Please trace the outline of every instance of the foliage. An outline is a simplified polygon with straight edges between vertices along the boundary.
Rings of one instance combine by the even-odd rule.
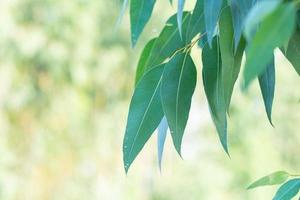
[[[214,123],[222,145],[227,154],[229,154],[227,135],[227,120],[233,89],[240,72],[243,55],[245,55],[245,64],[242,74],[242,80],[241,88],[245,91],[253,80],[258,79],[268,119],[272,125],[271,114],[275,88],[275,73],[274,50],[278,47],[292,64],[299,76],[299,45],[298,40],[300,32],[299,28],[300,20],[298,16],[299,1],[261,0],[241,1],[233,0],[229,1],[221,0],[197,0],[194,8],[191,12],[183,11],[184,1],[178,0],[178,13],[170,18],[161,32],[157,37],[150,40],[146,45],[141,55],[136,73],[136,87],[130,105],[123,146],[123,159],[126,172],[154,131],[159,127],[164,115],[170,130],[174,146],[180,156],[181,154],[181,145],[190,110],[191,103],[196,84],[197,70],[190,53],[192,48],[197,44],[202,48],[202,73],[203,85],[212,119]],[[138,1],[130,0],[130,13],[132,44],[135,45],[142,31],[149,20],[156,1]],[[165,138],[163,133],[158,142],[163,145]],[[162,146],[160,146],[159,155],[161,161]]]

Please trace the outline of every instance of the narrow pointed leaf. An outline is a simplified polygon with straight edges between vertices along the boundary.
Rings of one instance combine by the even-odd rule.
[[[161,103],[160,92],[160,88],[162,76],[164,65],[159,65],[147,73],[141,80],[138,84],[133,95],[130,105],[126,128],[125,135],[123,143],[123,158],[125,171],[127,172],[130,166],[147,141],[158,126],[160,122],[163,117],[163,112]]]
[[[177,21],[179,29],[180,36],[182,37],[182,22],[183,12],[185,1],[186,0],[178,0],[178,8],[177,17]]]
[[[130,0],[130,12],[131,30],[131,34],[132,44],[134,47],[136,43],[145,26],[149,20],[151,16],[156,0]]]
[[[204,0],[204,7],[205,23],[208,41],[208,42],[211,47],[212,40],[215,32],[219,17],[220,12],[222,7],[223,1],[224,0]]]
[[[251,81],[258,76],[262,74],[265,70],[269,61],[272,59],[273,52],[276,47],[280,47],[284,45],[289,39],[293,32],[295,25],[295,15],[296,11],[293,3],[286,3],[281,5],[276,9],[261,22],[260,26],[255,35],[252,41],[249,45],[246,52],[246,61],[245,68],[243,74],[244,76],[243,89],[246,89]]]
[[[145,72],[146,68],[145,70],[147,60],[149,57],[153,47],[157,38],[153,38],[155,39],[150,40],[145,46],[139,59],[139,60],[136,72],[135,79],[135,84],[136,86],[139,80],[140,80],[142,76]]]
[[[276,193],[274,198],[272,199],[275,200],[290,200],[298,194],[300,187],[300,179],[298,178],[299,179],[294,179],[290,180],[281,186]]]
[[[195,66],[189,54],[187,53],[180,53],[172,58],[166,65],[164,70],[161,88],[161,95],[163,108],[165,115],[167,119],[174,145],[178,153],[181,155],[181,145],[184,132],[187,122],[189,114],[191,104],[192,96],[194,92],[196,84],[196,78],[197,78]]]
[[[246,17],[248,13],[252,7],[255,1],[256,0],[231,0],[230,6],[231,5],[232,14],[234,30],[234,38],[235,50],[237,50],[239,42],[241,38],[244,26],[244,22]]]
[[[154,43],[151,51],[147,58],[143,63],[143,73],[139,74],[138,79],[137,77],[136,82],[148,71],[153,67],[165,61],[166,59],[171,57],[178,49],[183,48],[186,44],[190,43],[193,38],[202,30],[203,24],[203,18],[196,18],[196,14],[200,12],[201,8],[199,8],[199,3],[196,8],[197,13],[193,13],[193,15],[187,12],[183,13],[182,29],[183,33],[183,39],[180,38],[179,31],[176,18],[176,15],[174,15],[167,21],[166,25]]]
[[[250,41],[252,40],[253,35],[255,35],[255,33],[258,27],[260,22],[267,16],[271,13],[277,8],[281,1],[279,0],[264,0],[257,2],[250,11],[247,16],[245,20],[245,24],[244,33],[247,40]]]
[[[207,98],[212,118],[215,125],[222,145],[228,155],[227,134],[227,125],[226,106],[224,98],[224,94],[222,86],[221,74],[222,70],[222,64],[220,52],[218,39],[216,38],[212,41],[212,46],[211,50],[208,44],[203,48],[202,55],[202,59],[203,67],[202,74],[205,93]]]
[[[176,15],[174,15],[167,21],[166,25],[156,40],[151,51],[144,64],[144,73],[148,71],[153,67],[163,62],[168,58],[172,56],[174,52],[184,46],[185,46],[185,42],[181,40],[179,33],[178,25],[177,24]],[[183,28],[188,23],[190,16],[190,14],[185,12],[183,15]]]
[[[128,0],[123,0],[123,2],[121,10],[119,15],[115,26],[115,30],[118,29],[121,23],[127,7],[128,5]]]
[[[275,70],[274,55],[273,57],[270,62],[269,62],[265,71],[262,75],[259,76],[259,83],[260,87],[264,102],[266,112],[269,120],[272,125],[273,125],[272,120],[271,113],[272,115],[272,108],[274,96],[275,88]]]
[[[247,189],[252,189],[258,187],[270,185],[276,185],[284,183],[289,177],[290,176],[287,172],[283,171],[278,171],[263,177],[259,179],[250,185]]]
[[[222,11],[219,24],[220,36],[220,46],[222,62],[222,79],[224,91],[224,96],[226,107],[227,112],[229,107],[234,86],[237,79],[240,71],[241,63],[242,58],[245,44],[244,41],[240,41],[240,46],[235,55],[234,50],[234,33],[231,12],[230,7],[225,7]]]
[[[290,40],[288,44],[287,50],[285,54],[285,55],[287,58],[291,63],[297,72],[300,77],[300,30],[297,30],[293,35]]]
[[[186,32],[186,36],[185,40],[187,44],[189,42],[199,33],[204,33],[205,29],[204,14],[204,5],[203,0],[198,0],[195,5],[192,15],[190,18],[187,28]]]
[[[161,166],[163,153],[165,141],[167,135],[168,125],[166,117],[163,117],[163,118],[160,123],[158,127],[158,131],[157,129],[158,134],[157,138],[158,154],[158,161],[160,170],[161,170]]]

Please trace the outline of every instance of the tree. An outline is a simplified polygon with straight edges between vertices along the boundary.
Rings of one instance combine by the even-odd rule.
[[[243,81],[241,88],[245,92],[253,80],[258,79],[267,115],[271,125],[273,125],[271,116],[275,85],[274,49],[279,48],[300,75],[300,34],[299,1],[261,0],[197,0],[194,9],[190,12],[184,10],[185,0],[178,0],[178,13],[170,17],[162,31],[157,37],[150,40],[145,46],[140,58],[136,72],[135,89],[130,105],[123,147],[124,168],[126,172],[153,132],[158,129],[159,162],[161,161],[164,143],[167,129],[170,129],[174,147],[181,156],[181,144],[189,114],[192,97],[196,86],[197,69],[190,55],[191,49],[197,45],[202,49],[202,71],[203,85],[209,106],[210,113],[225,152],[229,155],[229,149],[227,143],[227,118],[234,86],[239,75],[242,74]],[[263,178],[248,187],[252,188],[263,185],[283,184],[275,195],[274,199],[291,199],[297,194],[300,188],[300,179],[296,178],[286,181],[290,178],[298,175],[291,175],[286,172],[279,171]],[[130,0],[131,39],[134,47],[139,37],[150,18],[156,1],[152,0],[146,1]],[[246,58],[244,70],[240,73],[241,63],[244,54]],[[125,0],[121,16],[124,12],[129,1]]]

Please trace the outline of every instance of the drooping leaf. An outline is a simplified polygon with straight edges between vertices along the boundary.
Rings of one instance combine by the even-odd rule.
[[[243,89],[246,89],[251,81],[258,76],[262,74],[265,70],[269,61],[272,59],[273,51],[276,47],[280,47],[286,43],[292,34],[295,26],[295,8],[293,3],[284,3],[276,9],[261,22],[260,26],[248,47],[246,53],[246,62],[244,71],[243,75],[244,75]]]
[[[164,65],[159,65],[147,73],[140,81],[135,89],[130,105],[127,122],[125,134],[123,144],[123,158],[125,171],[127,172],[130,166],[147,141],[158,126],[160,122],[163,117],[163,112],[161,103],[160,92],[162,76]]]
[[[256,0],[231,0],[230,6],[231,5],[232,14],[234,30],[234,38],[235,50],[237,49],[239,42],[241,38],[244,26],[244,22],[247,15],[250,10],[254,4]]]
[[[224,98],[224,94],[223,90],[221,77],[222,69],[222,64],[219,46],[218,38],[215,38],[212,43],[212,47],[211,50],[208,44],[204,46],[202,53],[202,61],[203,65],[202,74],[205,93],[207,98],[212,118],[215,125],[222,145],[228,155],[227,134],[227,125],[226,106]]]
[[[130,14],[131,30],[131,34],[132,44],[134,47],[136,43],[145,26],[149,20],[152,14],[152,13],[156,0],[130,0]]]
[[[266,112],[269,120],[272,125],[273,125],[272,120],[271,113],[272,115],[272,108],[274,96],[275,88],[275,70],[274,55],[273,57],[270,62],[269,62],[265,71],[262,75],[259,76],[259,83],[260,87],[264,102]]]
[[[222,83],[224,90],[224,97],[226,106],[226,110],[228,111],[233,90],[236,81],[238,77],[239,71],[240,73],[241,62],[245,45],[244,41],[242,40],[236,53],[234,53],[234,33],[231,12],[230,7],[226,6],[222,11],[219,23],[219,28],[220,46],[222,65]]]
[[[184,132],[187,122],[189,114],[191,103],[192,96],[194,92],[196,84],[197,75],[195,66],[189,54],[190,53],[180,53],[172,58],[166,65],[164,70],[162,82],[161,87],[161,94],[162,104],[163,110],[167,119],[174,145],[178,153],[181,154],[181,145]]]
[[[177,16],[177,20],[179,31],[179,33],[182,39],[182,22],[183,12],[185,1],[186,0],[178,0],[178,7]]]
[[[220,12],[222,7],[223,1],[224,0],[204,0],[204,8],[205,24],[209,46],[211,46],[212,40],[215,32],[219,17]]]
[[[254,36],[260,22],[267,16],[271,13],[277,8],[281,1],[279,0],[262,0],[258,2],[257,2],[250,11],[246,18],[245,23],[244,33],[247,40],[250,41],[251,41],[253,36]]]
[[[251,189],[262,186],[272,185],[276,185],[284,183],[289,177],[290,176],[287,172],[283,171],[279,171],[272,173],[259,179],[250,185],[247,189]]]
[[[127,7],[128,5],[128,0],[123,0],[123,2],[121,10],[119,15],[115,26],[115,30],[118,29],[121,23]]]
[[[203,0],[198,0],[195,5],[192,15],[188,23],[187,29],[185,30],[186,34],[185,40],[187,45],[198,33],[204,33],[205,29],[204,14],[204,7]]]
[[[167,22],[161,33],[159,35],[154,43],[151,51],[146,60],[144,60],[143,69],[143,74],[139,74],[139,78],[135,79],[137,83],[142,75],[148,71],[153,67],[160,64],[173,55],[174,52],[181,48],[185,46],[185,42],[181,40],[179,33],[179,30],[177,24],[176,15],[173,15]],[[185,12],[183,15],[183,27],[185,27],[189,20],[190,16],[190,14]]]
[[[136,86],[139,80],[140,80],[142,76],[145,72],[145,69],[146,65],[145,65],[150,54],[157,38],[153,38],[155,39],[151,39],[145,46],[143,50],[139,59],[139,60],[136,72],[135,79],[135,84]]]
[[[196,18],[196,14],[200,13],[201,8],[199,4],[196,4],[195,10],[192,17],[190,13],[186,12],[183,13],[183,21],[182,28],[183,34],[183,40],[180,38],[179,31],[177,24],[176,15],[174,15],[167,21],[166,25],[162,31],[157,38],[153,45],[152,49],[150,53],[147,57],[147,59],[144,59],[143,66],[143,73],[147,72],[153,67],[165,61],[166,59],[171,57],[177,50],[182,48],[186,46],[186,44],[190,43],[193,38],[202,30],[201,27],[203,27],[203,19]],[[138,82],[139,78],[143,76],[142,72],[135,81]]]
[[[166,117],[163,117],[163,118],[160,123],[158,127],[157,143],[158,147],[158,161],[160,170],[161,170],[161,166],[163,153],[165,141],[167,135],[168,125]]]
[[[300,30],[297,30],[293,35],[290,40],[288,44],[287,51],[286,50],[285,55],[287,58],[291,63],[297,72],[300,77]]]
[[[276,193],[274,198],[272,199],[275,200],[290,200],[294,197],[296,196],[299,191],[300,187],[300,179],[298,178],[296,179],[294,179],[290,180],[281,186]]]

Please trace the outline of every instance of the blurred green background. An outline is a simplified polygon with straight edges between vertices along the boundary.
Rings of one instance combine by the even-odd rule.
[[[275,128],[271,127],[267,120],[257,82],[252,84],[248,93],[242,94],[237,84],[233,99],[229,122],[231,159],[223,152],[210,118],[200,75],[183,144],[183,161],[176,153],[168,136],[165,149],[162,172],[158,169],[156,151],[156,132],[152,137],[126,176],[122,164],[122,143],[128,108],[133,89],[134,72],[141,49],[147,40],[158,34],[167,18],[176,11],[176,6],[171,7],[167,1],[158,1],[152,18],[136,48],[132,49],[130,43],[130,28],[127,14],[118,30],[114,32],[114,26],[118,16],[121,4],[120,0],[0,0],[0,199],[9,200],[151,200],[187,200],[192,199],[215,200],[254,200],[270,199],[278,187],[267,187],[249,191],[244,190],[253,180],[276,170],[286,170],[292,173],[300,173],[300,89],[300,79],[286,59],[276,51],[277,84],[273,115]],[[200,74],[200,50],[196,49],[192,52]],[[194,1],[188,1],[187,10],[193,6]]]

